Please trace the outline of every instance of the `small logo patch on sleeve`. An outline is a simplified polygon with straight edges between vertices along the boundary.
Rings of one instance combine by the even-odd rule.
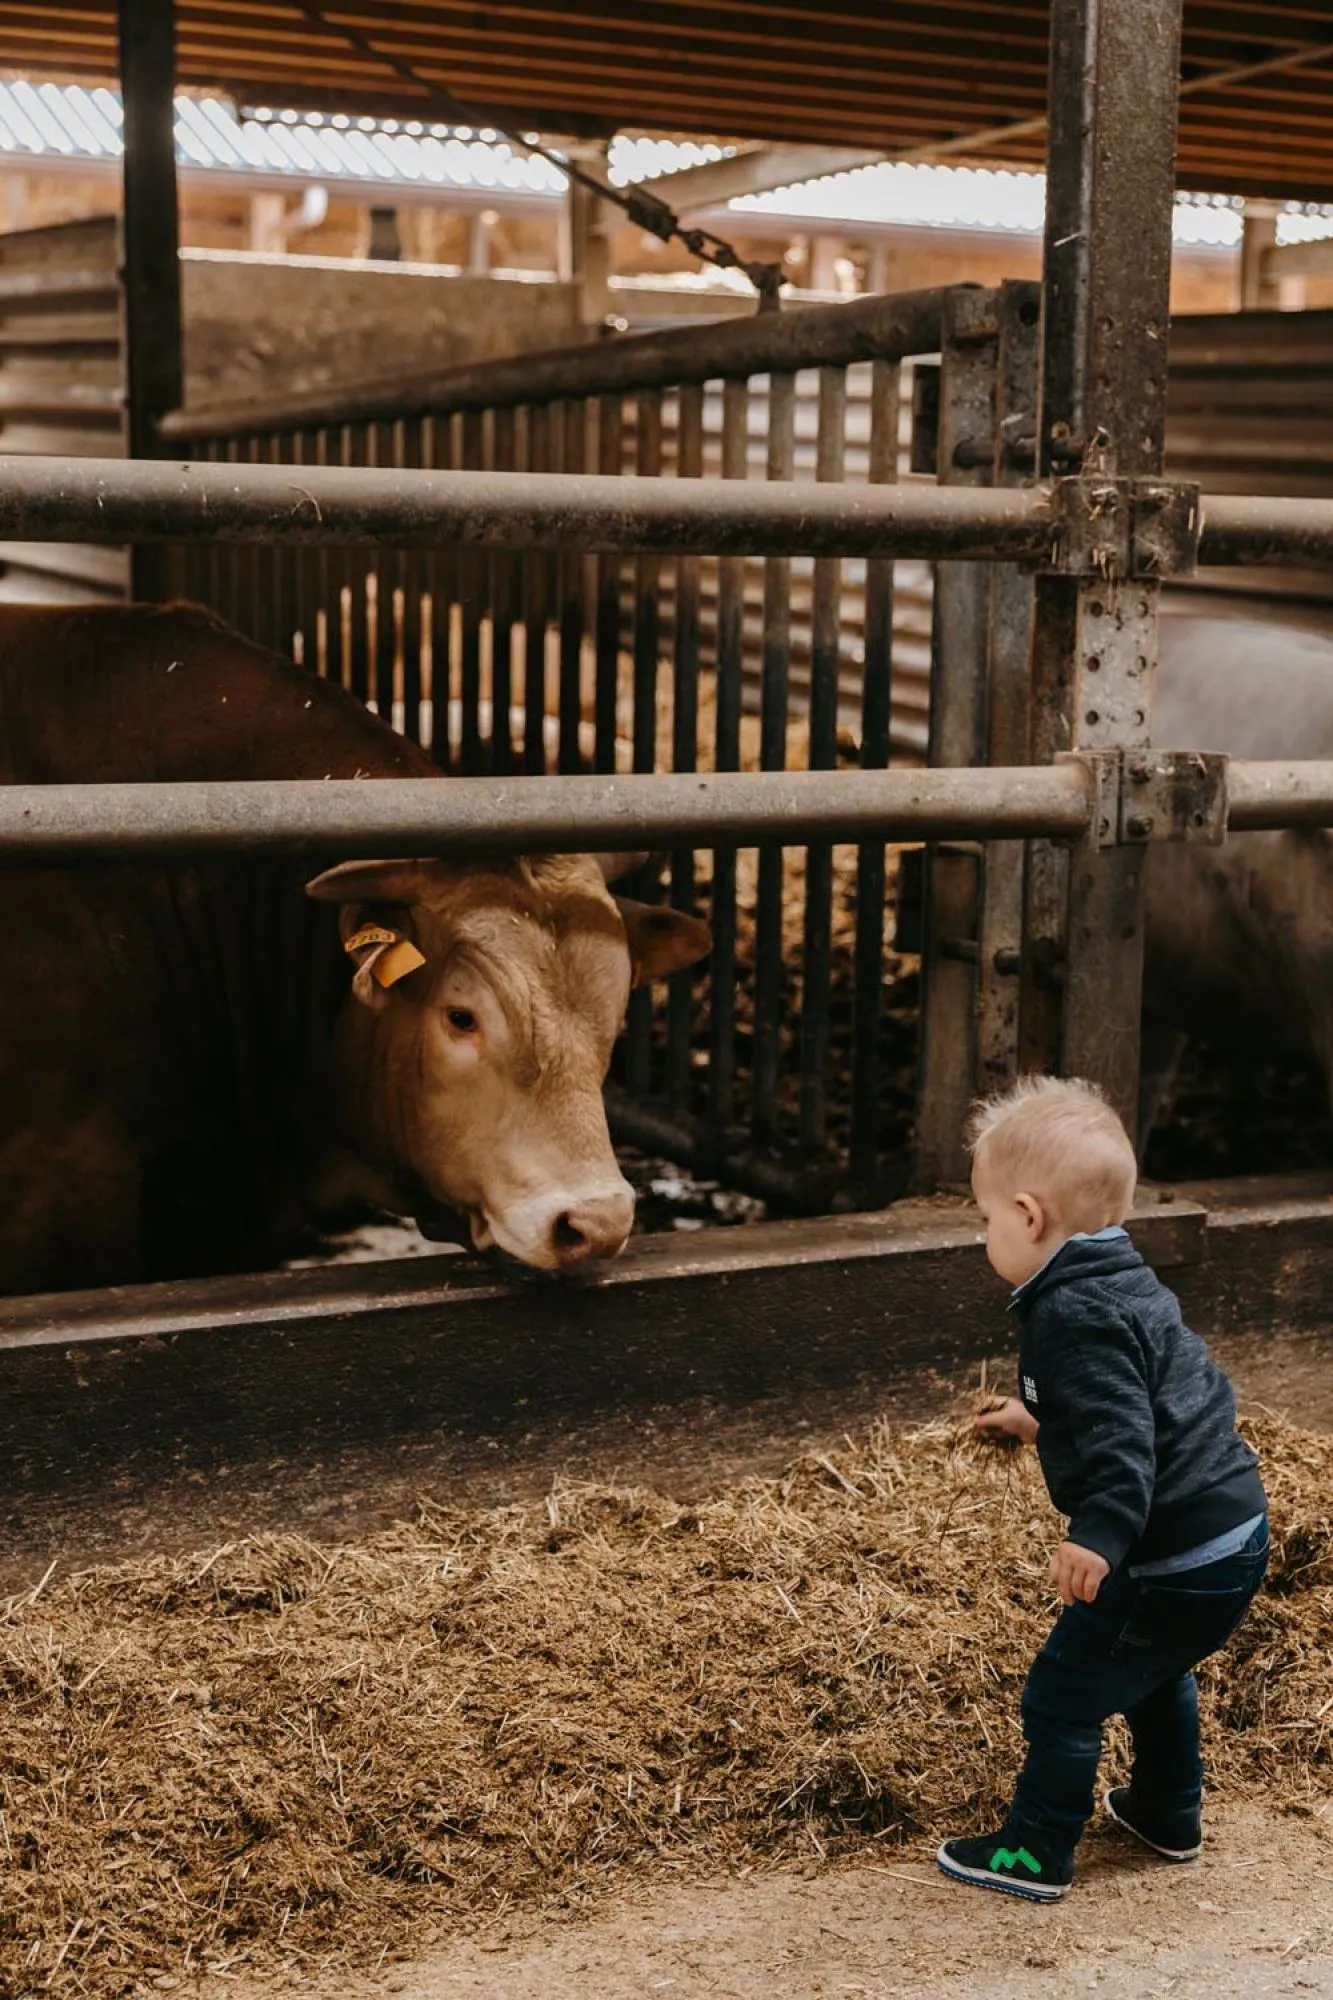
[[[1036,1404],[1039,1400],[1037,1386],[1034,1378],[1029,1375],[1025,1374],[1022,1379],[1024,1399],[1029,1403]]]

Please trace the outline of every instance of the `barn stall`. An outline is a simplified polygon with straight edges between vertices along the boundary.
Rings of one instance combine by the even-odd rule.
[[[1324,567],[1333,551],[1333,504],[1316,497],[1209,496],[1165,469],[1165,331],[1179,24],[1172,7],[1054,4],[1045,305],[1030,287],[962,289],[754,319],[375,394],[267,412],[181,412],[169,213],[170,9],[126,6],[130,124],[126,237],[131,457],[0,466],[0,535],[48,544],[133,545],[140,591],[190,590],[387,710],[455,772],[448,785],[9,788],[0,799],[0,850],[11,860],[245,852],[669,850],[673,897],[710,909],[719,942],[706,995],[681,977],[658,1012],[637,1003],[616,1088],[622,1128],[806,1214],[739,1232],[642,1240],[595,1286],[522,1285],[475,1264],[366,1265],[9,1302],[0,1311],[13,1513],[32,1512],[60,1485],[133,1496],[367,1441],[446,1431],[485,1450],[626,1415],[840,1395],[973,1358],[992,1303],[971,1220],[945,1201],[866,1209],[902,1172],[902,1137],[876,1115],[885,1060],[886,892],[894,849],[925,844],[913,1187],[922,1196],[958,1182],[961,1112],[975,1088],[1041,1063],[1098,1077],[1132,1121],[1136,1108],[1145,844],[1333,820],[1333,769],[1254,765],[1146,749],[1159,596],[1202,567]],[[1140,1238],[1202,1327],[1288,1333],[1324,1324],[1329,1209],[1322,1186],[1149,1189]],[[893,760],[895,569],[935,563],[929,764]],[[211,1612],[329,1605],[301,1547],[241,1551],[204,1590]],[[84,1693],[112,1669],[83,1650],[106,1605],[99,1582],[60,1598],[61,1674],[31,1681],[34,1702]],[[840,606],[852,576],[864,602],[860,704],[848,720],[859,769],[839,768]],[[42,1972],[99,1970],[111,1945],[94,1929],[40,1940]],[[1323,1628],[1286,1626],[1255,1678],[1305,1669]],[[203,1579],[153,1566],[123,1589],[184,1603]],[[796,479],[798,387],[814,377],[813,481]],[[869,1500],[886,1491],[874,1454],[822,1475]],[[745,645],[746,563],[763,562],[762,645]],[[797,924],[784,920],[784,850],[804,846]],[[390,1880],[440,1867],[445,1826],[424,1855],[389,1856]],[[744,770],[747,658],[758,705],[757,770]],[[1290,1535],[1323,1534],[1305,1487],[1292,1487]],[[1184,159],[1217,172],[1206,129],[1186,115]],[[808,564],[808,640],[796,643],[790,579]],[[1270,160],[1264,185],[1310,187],[1315,168]],[[855,1083],[840,1106],[829,1098],[836,1035]],[[901,372],[922,363],[904,460]],[[386,1552],[388,1598],[414,1565],[410,1546]],[[1315,1590],[1325,1539],[1293,1560]],[[663,577],[669,566],[670,666],[662,675]],[[849,973],[834,1021],[838,927]],[[27,1592],[10,1618],[45,1615]],[[765,478],[745,477],[758,438]],[[741,856],[759,855],[749,898]]]

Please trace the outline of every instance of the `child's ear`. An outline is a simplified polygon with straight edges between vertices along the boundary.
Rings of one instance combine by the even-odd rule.
[[[1020,1193],[1014,1198],[1024,1217],[1025,1223],[1025,1231],[1029,1240],[1035,1243],[1040,1241],[1045,1232],[1046,1220],[1042,1206],[1038,1199],[1025,1193]]]

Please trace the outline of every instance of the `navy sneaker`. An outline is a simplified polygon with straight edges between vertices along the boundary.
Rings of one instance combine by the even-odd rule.
[[[1105,1794],[1103,1804],[1107,1817],[1161,1857],[1173,1863],[1185,1863],[1198,1858],[1203,1845],[1200,1815],[1177,1813],[1156,1822],[1135,1803],[1129,1786],[1113,1788]]]
[[[1011,1834],[1004,1828],[999,1833],[978,1838],[947,1840],[937,1851],[937,1863],[949,1877],[980,1887],[1040,1902],[1051,1902],[1065,1897],[1074,1877],[1071,1862],[1057,1862],[1023,1842],[1010,1846]]]

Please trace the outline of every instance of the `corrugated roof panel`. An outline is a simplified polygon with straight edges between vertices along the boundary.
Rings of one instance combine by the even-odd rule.
[[[221,98],[181,95],[176,106],[177,156],[186,167],[404,188],[438,187],[442,194],[502,191],[542,203],[562,196],[566,177],[546,160],[522,155],[496,134],[421,123],[269,109],[242,120]],[[1042,226],[1044,179],[1039,172],[882,162],[734,201],[726,211],[740,225],[747,214],[837,225],[890,224],[1037,232]],[[115,92],[19,82],[0,83],[0,155],[115,160],[122,154],[122,108]],[[607,172],[614,184],[652,179],[734,154],[736,147],[623,134],[611,143]],[[1239,241],[1240,217],[1234,198],[1182,198],[1177,202],[1175,240],[1187,245],[1232,245]],[[1278,241],[1308,240],[1333,233],[1333,217],[1305,206],[1279,216]]]

